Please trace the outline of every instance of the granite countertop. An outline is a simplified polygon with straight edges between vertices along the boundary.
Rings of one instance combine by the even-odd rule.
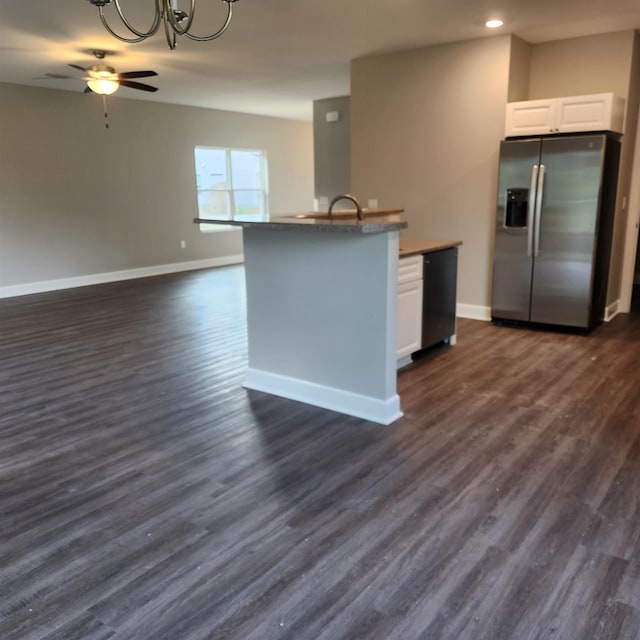
[[[400,258],[414,255],[425,254],[452,248],[461,245],[463,241],[457,240],[442,240],[420,239],[404,239],[400,238]]]
[[[202,224],[216,224],[252,228],[279,230],[301,230],[319,232],[339,232],[369,234],[382,233],[408,228],[407,222],[401,219],[400,215],[405,210],[401,209],[388,209],[370,210],[364,209],[364,218],[361,222],[355,215],[355,210],[342,210],[334,212],[332,219],[328,218],[326,213],[318,212],[312,212],[274,216],[270,216],[265,220],[257,220],[238,216],[233,220],[195,218],[193,223]]]

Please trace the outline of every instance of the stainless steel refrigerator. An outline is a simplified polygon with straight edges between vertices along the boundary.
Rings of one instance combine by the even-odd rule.
[[[589,331],[603,319],[610,258],[620,145],[616,137],[605,134],[581,134],[581,135],[504,140],[501,144],[492,294],[492,320],[553,325]]]

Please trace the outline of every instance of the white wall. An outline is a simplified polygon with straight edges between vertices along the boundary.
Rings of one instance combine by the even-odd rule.
[[[0,139],[0,289],[53,280],[162,265],[236,256],[242,252],[241,232],[202,234],[192,220],[197,214],[193,152],[195,145],[202,145],[265,149],[269,164],[271,212],[280,213],[311,209],[313,201],[313,123],[287,120],[133,100],[115,96],[108,99],[110,129],[105,129],[101,100],[98,96],[5,84],[0,84],[0,117],[4,127]],[[181,239],[187,242],[186,250],[179,247]]]

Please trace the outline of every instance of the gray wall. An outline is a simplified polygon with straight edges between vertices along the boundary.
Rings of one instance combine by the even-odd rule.
[[[619,298],[626,214],[621,208],[622,196],[629,194],[638,105],[638,36],[631,31],[532,45],[514,36],[502,36],[357,59],[352,64],[351,126],[352,130],[352,191],[361,199],[378,198],[380,206],[404,206],[409,227],[404,236],[461,239],[458,297],[463,312],[473,316],[490,306],[495,201],[499,144],[504,135],[504,110],[507,101],[614,91],[628,102],[608,302]]]
[[[527,42],[516,36],[512,36],[511,41],[511,45],[508,88],[508,101],[513,102],[525,100],[529,99],[529,91],[531,60],[531,45]]]
[[[313,131],[310,123],[132,100],[115,96],[108,99],[110,128],[105,130],[99,96],[5,84],[0,84],[0,117],[4,127],[0,139],[0,287],[183,262],[238,255],[242,250],[241,232],[203,233],[191,221],[197,214],[193,152],[196,145],[265,149],[269,163],[270,205],[273,214],[311,209],[313,198]],[[186,249],[180,249],[180,240],[186,240]]]
[[[634,36],[634,30],[629,31],[610,33],[535,44],[531,48],[531,62],[529,84],[529,99],[576,95],[610,91],[626,99],[629,88],[629,77]]]
[[[333,196],[343,193],[349,193],[351,189],[350,162],[351,155],[350,142],[350,96],[315,100],[313,106],[314,165],[315,181],[315,195],[316,199],[325,198],[330,200]],[[326,122],[326,112],[338,111],[340,119],[336,122]]]
[[[485,306],[489,302],[499,142],[504,133],[504,110],[507,99],[510,56],[510,37],[497,37],[358,59],[352,62],[351,126],[352,130],[352,187],[354,194],[363,200],[377,198],[381,207],[404,207],[409,227],[404,236],[462,240],[458,284],[458,301],[467,305]]]
[[[608,305],[615,302],[620,296],[625,239],[628,211],[623,208],[623,202],[629,200],[636,135],[640,84],[640,48],[638,44],[639,37],[633,30],[625,31],[532,45],[529,99],[608,92],[612,92],[626,100],[625,127],[622,145],[611,264],[607,301]]]

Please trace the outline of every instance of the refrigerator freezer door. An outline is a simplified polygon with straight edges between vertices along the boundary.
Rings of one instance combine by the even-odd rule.
[[[538,230],[534,235],[534,260],[531,293],[531,322],[586,328],[589,324],[593,269],[601,180],[603,168],[605,137],[601,135],[544,139],[542,145],[540,178],[538,190],[542,195]]]
[[[522,321],[529,321],[531,279],[532,275],[532,249],[533,217],[540,150],[540,140],[506,141],[501,143],[496,225],[492,295],[492,318]]]

